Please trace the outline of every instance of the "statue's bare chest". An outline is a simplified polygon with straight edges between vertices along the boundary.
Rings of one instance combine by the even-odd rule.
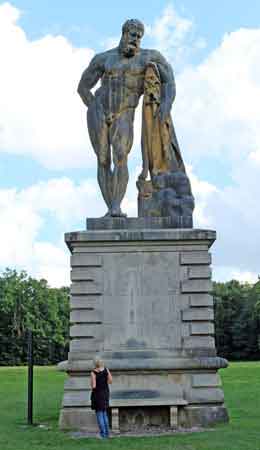
[[[105,75],[112,75],[116,76],[123,75],[131,75],[140,76],[144,74],[145,67],[145,63],[144,58],[140,55],[135,56],[130,58],[127,58],[117,54],[118,55],[112,55],[108,57],[105,63]]]

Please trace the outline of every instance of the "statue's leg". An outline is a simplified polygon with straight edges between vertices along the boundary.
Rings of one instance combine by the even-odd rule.
[[[115,119],[110,128],[110,140],[113,152],[113,161],[114,167],[111,186],[112,196],[112,201],[111,216],[123,216],[125,215],[121,212],[120,205],[125,194],[128,182],[129,176],[127,163],[128,155],[131,149],[133,142],[133,132],[134,110],[130,108]]]
[[[95,152],[97,156],[97,162],[98,166],[97,171],[97,177],[101,192],[109,211],[110,211],[112,198],[111,193],[111,180],[112,176],[111,165],[111,153],[109,141],[109,133],[108,128],[103,111],[102,105],[95,99],[88,109],[87,115],[88,129],[91,142]]]

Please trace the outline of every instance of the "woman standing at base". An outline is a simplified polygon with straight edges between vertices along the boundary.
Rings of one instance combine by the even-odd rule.
[[[107,411],[109,407],[109,387],[108,385],[112,383],[112,376],[109,370],[105,368],[102,360],[98,356],[94,360],[95,369],[91,373],[91,383],[92,393],[91,397],[92,403],[92,408],[96,411],[96,415],[101,437],[104,438],[109,438],[109,425]]]

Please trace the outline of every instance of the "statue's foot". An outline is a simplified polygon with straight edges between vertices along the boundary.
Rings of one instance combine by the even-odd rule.
[[[122,212],[119,204],[114,203],[111,208],[110,211],[110,215],[113,217],[127,217],[127,215]]]
[[[127,216],[127,214],[123,213],[119,207],[119,211],[118,209],[112,209],[110,213],[111,217],[119,217],[126,218]]]
[[[111,208],[111,209],[107,211],[107,212],[103,217],[103,218],[118,217],[127,217],[127,214],[123,213],[121,210],[121,208],[117,209],[119,208]]]

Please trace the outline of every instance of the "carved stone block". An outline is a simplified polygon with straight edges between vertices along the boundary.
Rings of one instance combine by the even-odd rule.
[[[93,365],[93,358],[97,352],[112,371],[113,377],[110,401],[113,431],[132,429],[152,426],[176,428],[186,421],[186,425],[197,417],[188,410],[184,415],[184,409],[197,404],[209,409],[209,404],[224,408],[222,389],[217,382],[217,370],[228,363],[223,359],[216,357],[213,321],[214,317],[212,296],[208,293],[211,288],[209,264],[211,260],[208,250],[216,234],[210,230],[176,229],[137,229],[126,229],[88,231],[66,234],[67,243],[73,254],[71,260],[72,266],[70,346],[69,358],[66,367],[69,376],[66,382],[60,423],[62,427],[93,429],[93,414],[90,410],[89,376]],[[216,421],[222,417],[217,408]],[[198,423],[203,414],[203,410],[198,416]]]

